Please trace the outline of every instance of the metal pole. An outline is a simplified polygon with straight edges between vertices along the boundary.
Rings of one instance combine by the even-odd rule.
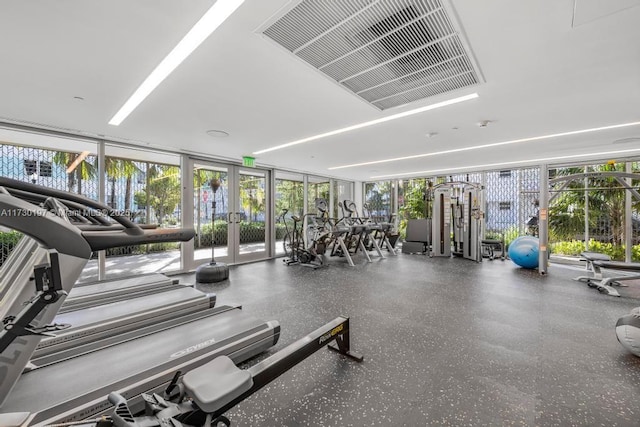
[[[302,214],[303,216],[307,214],[308,212],[309,195],[308,194],[309,190],[308,185],[309,187],[309,182],[308,175],[304,173],[303,178],[303,209]]]
[[[632,239],[633,235],[632,220],[632,195],[631,191],[627,190],[625,192],[625,229],[624,233],[625,239],[625,262],[632,262]],[[632,162],[626,162],[625,164],[627,173],[632,173]],[[626,178],[626,181],[630,187],[632,183],[631,178]]]
[[[98,199],[101,203],[105,203],[106,195],[105,181],[106,177],[105,164],[105,141],[101,139],[98,143]],[[103,250],[98,252],[98,280],[104,280],[106,276],[106,251]]]
[[[589,238],[590,240],[589,231],[589,205],[588,182],[588,177],[585,176],[584,181],[585,192],[584,195],[585,212],[584,216],[585,224],[584,232],[585,250],[588,251],[589,249]],[[588,166],[584,166],[584,172],[587,173],[588,171]]]
[[[338,198],[340,196],[333,194],[336,192],[334,186],[334,185],[336,181],[334,179],[330,179],[329,182],[329,209],[330,215],[331,215],[336,218],[340,217],[339,216],[339,212],[333,210],[338,208],[337,207],[334,202],[334,197]]]
[[[391,216],[395,213],[393,226],[393,230],[398,230],[398,220],[399,202],[398,197],[399,199],[399,188],[401,181],[397,179],[392,181],[392,189],[393,193],[392,197],[392,201]]]
[[[180,155],[180,173],[181,193],[180,210],[182,213],[181,218],[183,227],[190,228],[194,227],[194,202],[194,162],[186,154]],[[194,249],[195,243],[193,240],[189,242],[184,242],[180,244],[180,271],[187,271],[194,268]],[[147,163],[147,190],[149,186],[149,166]],[[150,222],[150,210],[147,206],[147,222]]]
[[[481,172],[481,192],[482,196],[479,200],[479,208],[482,216],[480,222],[480,242],[479,240],[480,252],[481,250],[482,244],[481,240],[484,240],[486,235],[486,228],[487,210],[486,206],[487,190],[487,179],[486,172]]]
[[[548,184],[548,168],[546,164],[541,164],[539,176],[540,180],[539,187],[539,219],[538,223],[539,237],[539,264],[538,269],[540,274],[546,274],[548,266],[548,203],[549,197]]]
[[[212,227],[212,247],[211,251],[212,253],[210,265],[216,265],[215,256],[215,227],[216,205],[216,196],[217,192],[221,185],[219,178],[214,178],[210,180],[210,186],[213,192],[212,199],[212,221],[211,219]]]
[[[197,193],[197,203],[196,208],[197,220],[197,224],[196,231],[197,229],[198,246],[200,249],[201,245],[201,211],[202,185],[200,171],[196,169],[194,169],[197,179],[197,186],[198,184]]]

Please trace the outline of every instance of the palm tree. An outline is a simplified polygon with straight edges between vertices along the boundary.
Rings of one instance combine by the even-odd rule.
[[[126,180],[124,200],[124,210],[129,211],[131,203],[131,198],[132,182],[133,178],[136,174],[141,172],[140,168],[132,160],[116,158],[107,156],[105,159],[105,170],[107,178],[111,183],[111,194],[109,199],[113,208],[117,208],[116,203],[116,181],[123,178]]]
[[[589,229],[600,228],[596,233],[615,245],[622,245],[624,240],[625,197],[626,191],[617,180],[611,177],[590,177],[588,187]],[[584,231],[585,206],[584,187],[584,180],[571,182],[564,191],[558,195],[550,208],[549,224],[551,232],[559,239],[571,239],[580,234]],[[591,167],[593,172],[624,172],[624,164],[610,163]],[[556,176],[566,176],[585,172],[583,168],[563,168],[555,170]],[[636,211],[640,206],[640,202],[634,200],[634,207]]]
[[[88,161],[85,157],[74,169],[67,174],[67,179],[68,191],[72,192],[75,186],[77,185],[77,193],[82,195],[82,181],[90,180],[96,177],[96,169],[95,165]],[[67,171],[81,155],[81,153],[57,152],[53,157],[54,163],[61,166]]]

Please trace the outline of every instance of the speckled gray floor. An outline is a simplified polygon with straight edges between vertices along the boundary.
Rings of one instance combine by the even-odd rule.
[[[288,267],[276,260],[231,267],[229,282],[199,287],[217,292],[219,304],[240,303],[246,312],[266,319],[277,319],[282,325],[281,340],[265,357],[340,314],[351,317],[352,346],[366,357],[362,364],[351,362],[328,351],[320,351],[227,414],[236,426],[362,426],[385,425],[427,426],[640,426],[640,358],[627,354],[617,342],[614,330],[616,320],[640,304],[639,299],[609,297],[570,279],[584,272],[553,265],[547,277],[519,268],[509,261],[476,263],[460,259],[430,259],[420,255],[401,255],[367,264],[360,259],[355,268],[336,258],[327,269],[314,270],[298,266]],[[194,281],[193,274],[179,277],[185,282]]]

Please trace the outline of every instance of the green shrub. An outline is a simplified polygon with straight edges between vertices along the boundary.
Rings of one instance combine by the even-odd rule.
[[[18,242],[22,236],[22,233],[15,231],[10,231],[8,232],[0,232],[0,245],[9,248],[13,248]]]
[[[276,234],[276,240],[282,240],[284,237],[287,231],[285,224],[281,223],[277,223],[275,232]],[[291,226],[289,226],[289,229],[291,229]]]
[[[240,223],[240,243],[264,242],[265,238],[265,228],[264,223],[258,222],[250,222],[244,221]],[[202,224],[200,235],[195,238],[195,248],[210,247],[212,240],[212,223]],[[226,221],[222,220],[215,220],[215,242],[216,246],[227,245],[228,226]],[[285,233],[284,224],[276,224],[276,238],[282,239]]]
[[[551,243],[551,253],[574,256],[577,256],[586,249],[584,243],[585,242],[573,240],[571,241],[566,241],[554,243]]]
[[[607,242],[602,242],[591,239],[589,242],[589,250],[591,251],[605,254],[609,256],[614,260],[624,261],[625,257],[625,245],[617,245]],[[573,240],[553,243],[551,245],[551,253],[573,256],[579,256],[580,253],[585,250],[584,242]],[[632,261],[640,261],[640,245],[636,245],[632,247]]]
[[[109,257],[133,255],[139,255],[149,253],[156,253],[180,249],[180,242],[163,242],[161,243],[153,243],[146,245],[136,245],[120,247],[110,248],[106,250],[106,256]]]
[[[22,233],[15,231],[10,231],[8,232],[0,232],[0,266],[2,265],[22,236]]]

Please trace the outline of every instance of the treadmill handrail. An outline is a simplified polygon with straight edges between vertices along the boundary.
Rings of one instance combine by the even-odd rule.
[[[90,248],[78,229],[68,222],[52,213],[33,204],[15,197],[9,194],[0,193],[0,225],[19,231],[31,237],[41,243],[46,247],[55,249],[59,252],[81,258],[89,259],[91,254]],[[61,240],[60,236],[66,236]]]
[[[32,193],[44,195],[78,203],[94,209],[100,210],[105,213],[123,226],[127,234],[143,234],[143,230],[125,216],[120,214],[115,210],[109,206],[79,195],[64,191],[50,188],[34,184],[16,180],[4,177],[0,177],[0,186],[10,189],[20,190]]]
[[[191,240],[195,235],[195,230],[191,228],[187,228],[165,229],[161,228],[151,229],[141,229],[142,234],[131,235],[126,233],[126,229],[111,229],[96,231],[92,229],[82,231],[82,235],[89,244],[93,251],[98,251],[117,247],[151,243],[174,242],[178,241],[185,242]]]

